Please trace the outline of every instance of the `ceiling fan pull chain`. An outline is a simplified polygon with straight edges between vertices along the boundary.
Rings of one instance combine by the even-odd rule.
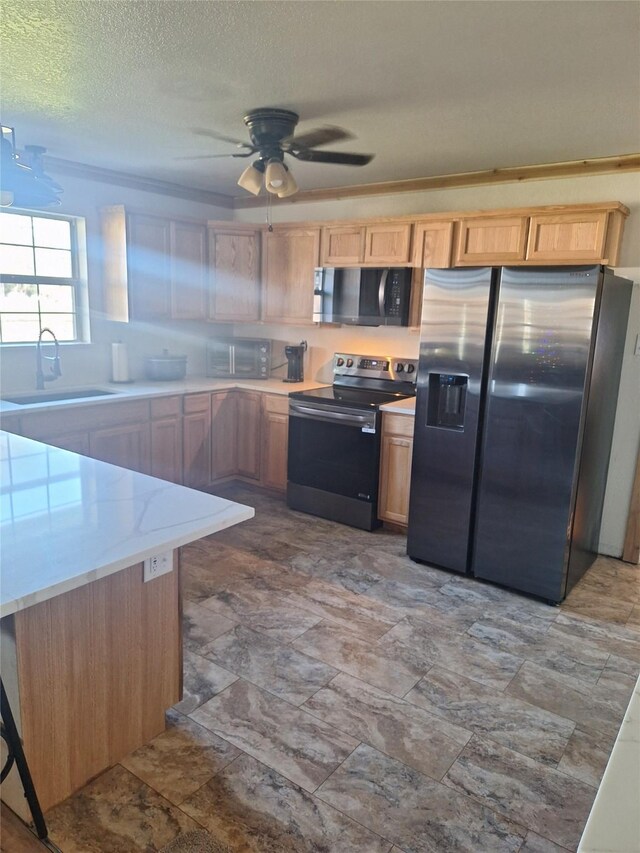
[[[266,217],[266,221],[268,228],[268,232],[273,232],[272,217],[272,211],[273,197],[271,193],[268,193],[268,199]]]

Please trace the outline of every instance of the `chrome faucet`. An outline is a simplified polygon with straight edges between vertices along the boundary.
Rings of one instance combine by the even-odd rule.
[[[55,335],[51,329],[45,327],[40,332],[37,344],[37,348],[36,357],[37,361],[36,368],[36,390],[45,390],[45,382],[54,380],[62,375],[60,366],[59,343]],[[41,352],[41,344],[42,338],[45,332],[49,333],[53,339],[55,347],[55,351],[53,356],[43,356]],[[43,360],[52,362],[50,373],[45,375],[43,368]]]

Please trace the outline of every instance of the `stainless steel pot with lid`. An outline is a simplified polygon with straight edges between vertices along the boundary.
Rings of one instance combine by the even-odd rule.
[[[144,361],[146,378],[150,380],[161,381],[179,380],[184,378],[186,374],[187,355],[170,355],[169,350],[164,349],[162,355],[146,357]]]

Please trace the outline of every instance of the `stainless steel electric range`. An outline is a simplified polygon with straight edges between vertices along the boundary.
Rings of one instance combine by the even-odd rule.
[[[415,395],[417,360],[384,356],[367,356],[343,353],[335,353],[333,363],[334,380],[332,385],[304,391],[294,391],[289,394],[289,427],[287,505],[291,508],[367,530],[380,526],[377,516],[380,450],[381,405]]]

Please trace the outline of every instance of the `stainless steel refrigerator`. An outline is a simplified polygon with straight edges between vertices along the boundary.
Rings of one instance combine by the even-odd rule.
[[[596,555],[632,285],[600,266],[546,268],[481,268],[425,271],[407,551],[413,559],[481,578],[558,603],[592,563]]]

